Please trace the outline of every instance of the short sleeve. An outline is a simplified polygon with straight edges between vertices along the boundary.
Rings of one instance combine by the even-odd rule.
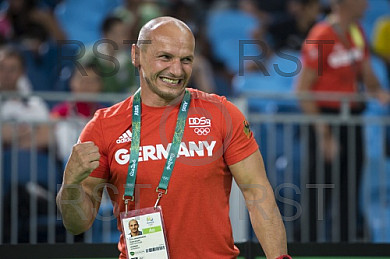
[[[94,116],[87,124],[81,133],[78,142],[81,143],[89,141],[93,142],[98,146],[100,155],[99,166],[98,168],[91,172],[90,176],[105,179],[109,179],[109,169],[107,155],[107,151],[105,145],[104,136],[102,130],[102,124],[99,111],[97,111]]]
[[[224,158],[227,164],[228,165],[232,165],[244,159],[254,153],[258,148],[257,144],[248,122],[244,116],[238,108],[230,102],[226,100],[225,104],[225,108],[223,114],[223,123],[226,129],[224,141]]]

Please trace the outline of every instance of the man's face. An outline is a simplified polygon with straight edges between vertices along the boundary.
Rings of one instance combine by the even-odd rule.
[[[138,230],[139,226],[137,221],[135,220],[131,220],[129,223],[129,227],[132,235],[138,235]]]
[[[13,91],[17,90],[17,83],[19,79],[23,74],[23,68],[21,63],[19,59],[15,57],[11,56],[2,56],[4,57],[0,57],[0,90],[5,91]]]
[[[139,57],[140,79],[142,87],[147,87],[150,93],[159,100],[169,102],[180,96],[184,92],[185,88],[189,81],[192,71],[195,43],[191,33],[170,25],[166,25],[159,28],[152,32],[151,43],[143,45],[139,51]]]
[[[367,0],[343,0],[342,4],[346,5],[345,6],[345,9],[349,10],[349,11],[354,19],[358,20],[362,18],[363,18],[365,12],[367,7]]]

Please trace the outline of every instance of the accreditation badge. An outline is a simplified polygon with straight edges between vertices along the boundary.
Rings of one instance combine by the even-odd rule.
[[[168,259],[169,255],[164,224],[161,207],[157,206],[155,209],[154,207],[124,212],[120,213],[121,224],[126,246],[126,255],[128,259],[153,259],[157,258],[162,259]]]

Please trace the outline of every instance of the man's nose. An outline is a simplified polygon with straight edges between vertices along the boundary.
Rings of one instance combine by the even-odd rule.
[[[183,76],[183,68],[182,63],[180,59],[173,59],[169,69],[170,73],[174,76],[178,78]]]

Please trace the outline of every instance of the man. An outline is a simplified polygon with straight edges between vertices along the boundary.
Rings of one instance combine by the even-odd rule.
[[[83,233],[93,224],[103,186],[109,182],[109,191],[116,215],[126,210],[144,209],[159,204],[163,210],[170,255],[171,259],[184,258],[236,258],[240,252],[234,245],[229,217],[229,195],[233,176],[244,194],[254,229],[268,258],[283,258],[287,252],[285,230],[275,202],[273,193],[265,173],[261,155],[248,125],[239,110],[224,98],[185,88],[191,76],[194,54],[195,40],[189,27],[179,20],[169,17],[161,17],[149,21],[140,31],[137,45],[132,45],[132,62],[139,71],[141,92],[110,108],[99,111],[81,134],[79,144],[74,146],[64,173],[63,184],[57,198],[57,203],[62,213],[65,227],[74,234]],[[188,111],[183,134],[177,154],[170,155],[179,140],[172,136],[183,130],[174,129],[176,122],[185,120],[181,116],[183,111]],[[157,201],[156,185],[160,187],[159,183],[163,171],[170,170],[174,168],[167,192],[159,192]],[[135,186],[124,183],[136,173],[136,189],[132,199],[127,199],[127,189]],[[125,258],[124,238],[122,233],[119,246],[121,253],[120,258]],[[128,152],[139,140],[140,145],[133,154]],[[142,127],[132,121],[136,117],[140,118]],[[193,231],[193,225],[197,225],[197,232]],[[121,229],[121,221],[118,219],[118,228]],[[131,154],[136,157],[134,162]],[[176,159],[176,163],[170,163]]]
[[[333,0],[331,13],[327,19],[315,25],[310,32],[302,49],[303,67],[297,85],[297,92],[319,92],[347,94],[358,93],[360,80],[364,84],[368,91],[378,98],[382,103],[388,102],[389,98],[388,93],[383,91],[371,68],[368,46],[361,28],[357,23],[363,15],[366,8],[366,0]],[[358,191],[363,161],[362,130],[361,126],[357,125],[342,124],[340,127],[320,122],[313,125],[311,129],[309,143],[309,182],[317,184],[330,183],[336,183],[334,194],[338,189],[340,193],[339,207],[331,214],[340,216],[341,229],[341,233],[332,232],[332,239],[345,241],[350,238],[349,234],[356,231],[358,220],[356,220]],[[318,101],[302,101],[301,105],[304,112],[311,115],[325,114],[332,115],[341,114],[341,105],[339,101],[316,100]],[[311,241],[317,241],[316,229],[317,219],[323,217],[314,213],[318,209],[315,205],[316,193],[313,189],[311,205]],[[363,112],[364,106],[357,102],[348,104],[352,115],[358,115]],[[325,204],[329,204],[331,197],[327,192]],[[351,205],[353,213],[350,218],[348,209]],[[330,216],[330,211],[327,207],[326,215]],[[352,199],[353,204],[347,202]],[[318,176],[326,181],[318,179]],[[327,230],[332,229],[328,225]],[[320,171],[325,173],[320,175]]]
[[[139,231],[139,225],[137,220],[133,219],[129,221],[129,225],[130,233],[131,237],[138,236],[138,235],[142,235],[142,233],[143,232]]]

